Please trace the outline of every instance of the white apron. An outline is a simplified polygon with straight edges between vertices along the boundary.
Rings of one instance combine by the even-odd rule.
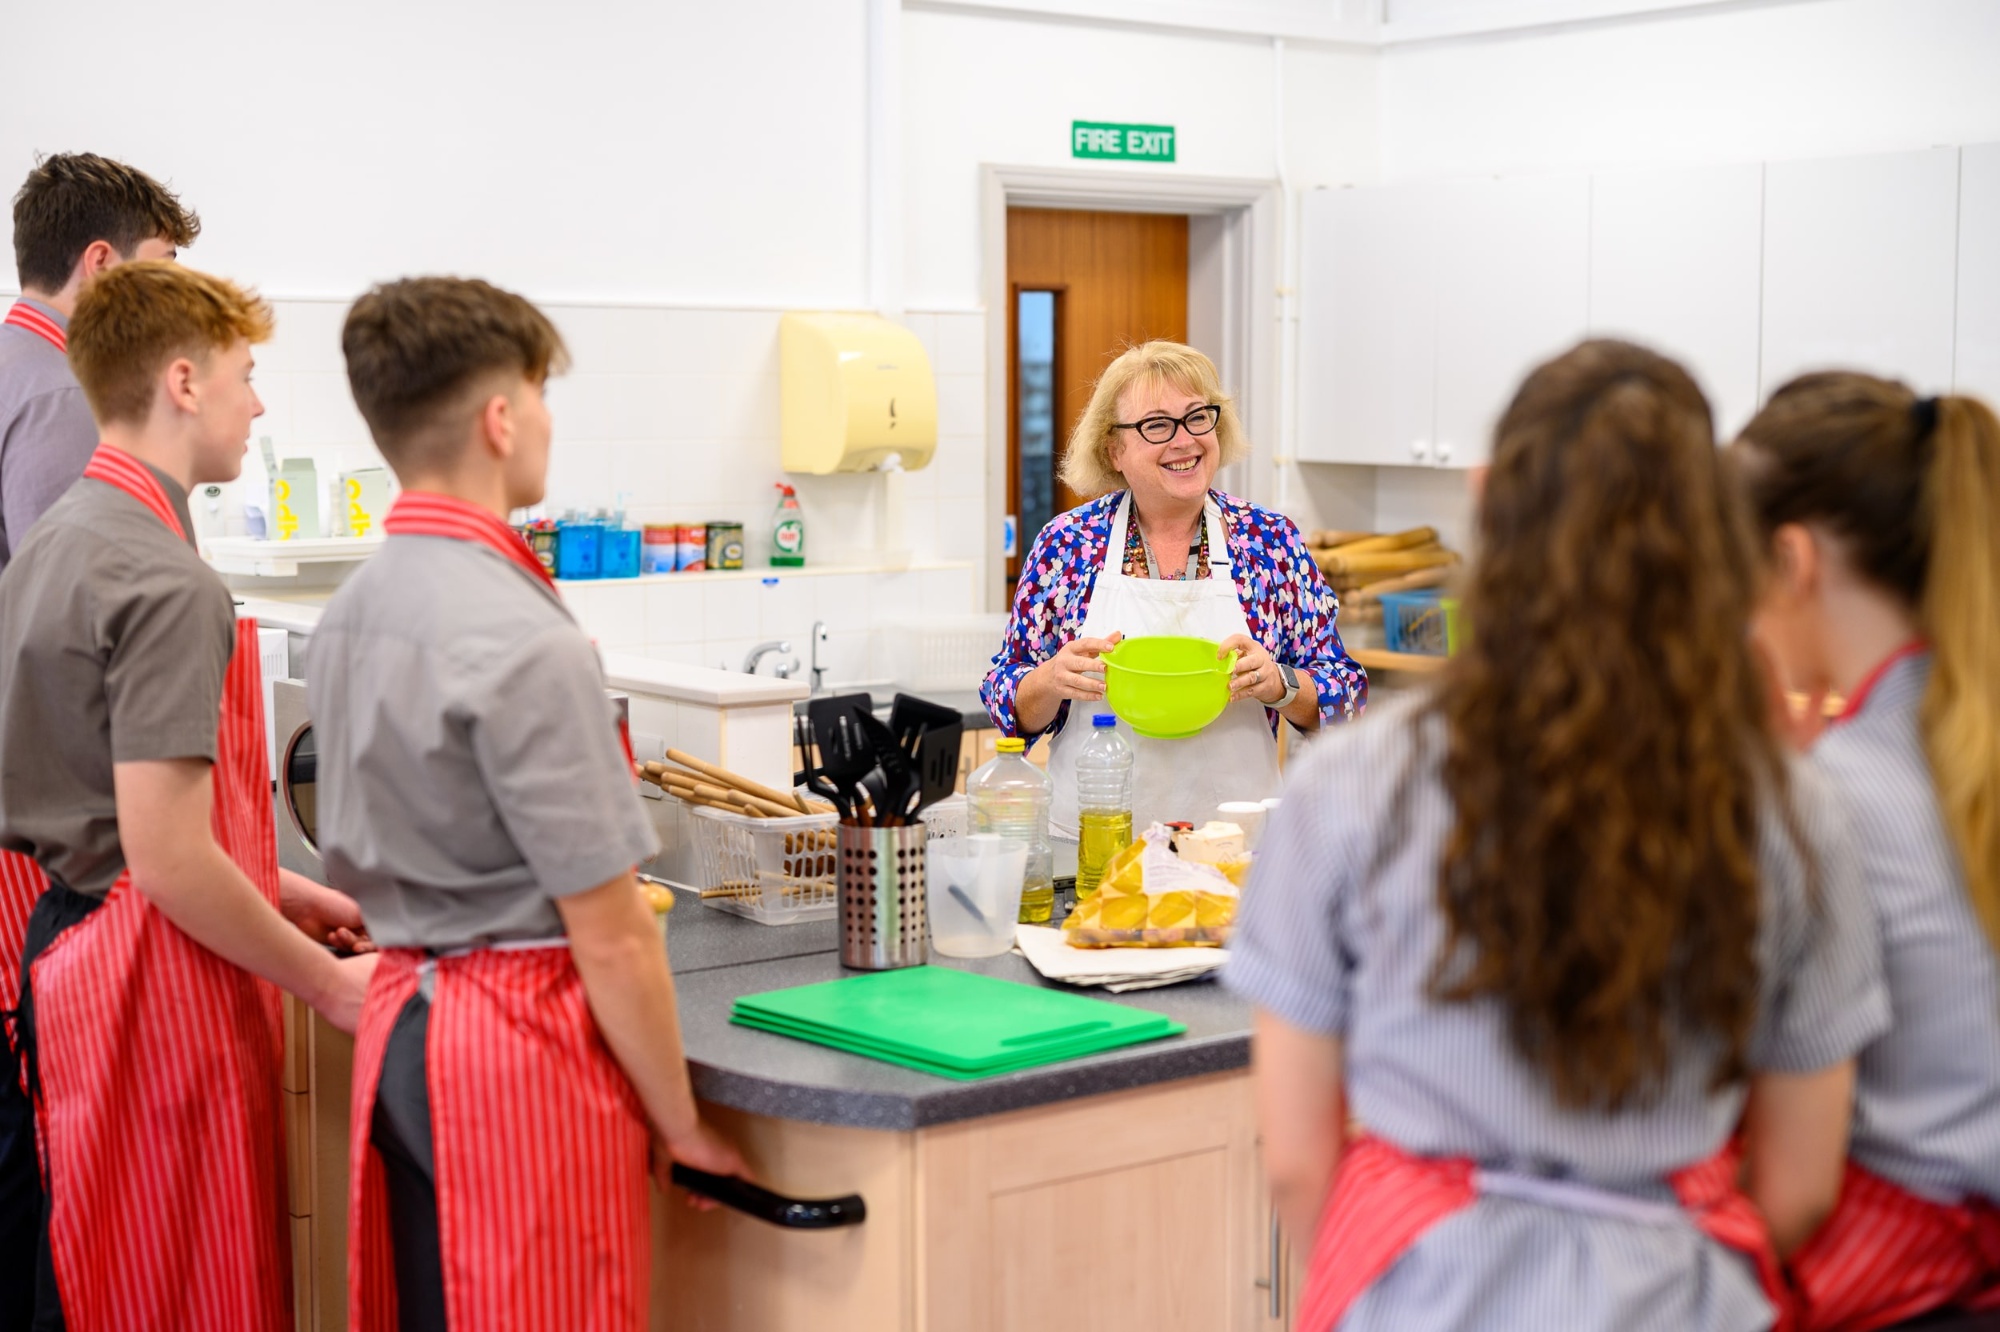
[[[1197,735],[1179,739],[1138,737],[1122,720],[1118,728],[1135,749],[1134,828],[1137,833],[1155,821],[1187,820],[1198,825],[1214,817],[1222,802],[1260,800],[1279,793],[1277,748],[1263,704],[1247,697],[1226,707],[1220,717]],[[1204,505],[1210,577],[1175,581],[1129,577],[1122,570],[1131,501],[1128,491],[1117,507],[1103,569],[1098,573],[1080,637],[1192,636],[1217,641],[1250,631],[1233,576],[1219,509],[1212,497]],[[1051,814],[1052,833],[1073,840],[1078,836],[1077,756],[1091,734],[1091,714],[1109,709],[1106,703],[1072,701],[1064,728],[1051,740],[1048,768],[1054,786]]]

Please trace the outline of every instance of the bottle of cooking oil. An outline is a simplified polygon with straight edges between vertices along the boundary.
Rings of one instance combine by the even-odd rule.
[[[1079,809],[1077,896],[1081,901],[1097,893],[1106,863],[1133,840],[1133,797],[1134,750],[1117,729],[1117,718],[1109,714],[1096,714],[1093,719],[1093,733],[1078,755],[1076,768]]]
[[[1025,758],[1025,743],[1019,738],[1002,738],[996,743],[997,757],[970,776],[966,789],[973,834],[993,833],[1026,844],[1028,851],[1019,918],[1020,923],[1047,924],[1053,915],[1053,859],[1047,827],[1053,787],[1047,775]]]

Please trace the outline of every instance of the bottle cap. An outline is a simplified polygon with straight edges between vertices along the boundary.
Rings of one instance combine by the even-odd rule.
[[[1003,754],[1020,754],[1025,752],[1025,742],[1019,738],[1000,738],[996,744],[996,752]]]
[[[1114,728],[1118,722],[1115,715],[1107,713],[1098,713],[1093,716],[1093,728],[1104,729]]]

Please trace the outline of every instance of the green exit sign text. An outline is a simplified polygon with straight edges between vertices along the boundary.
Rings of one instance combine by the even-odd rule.
[[[1074,121],[1072,127],[1072,154],[1075,158],[1132,160],[1162,162],[1175,162],[1176,130],[1170,126]]]

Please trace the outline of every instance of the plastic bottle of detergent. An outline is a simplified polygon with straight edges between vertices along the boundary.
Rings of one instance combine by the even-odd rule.
[[[1076,768],[1079,809],[1079,832],[1077,894],[1079,900],[1092,896],[1098,890],[1106,862],[1132,842],[1134,750],[1117,729],[1117,718],[1109,713],[1095,714],[1092,734],[1078,755]]]
[[[802,567],[805,562],[805,532],[802,512],[793,487],[785,483],[777,483],[776,487],[782,494],[775,513],[771,562],[772,567]]]
[[[1053,913],[1053,857],[1047,828],[1053,788],[1049,776],[1026,759],[1024,742],[1016,737],[997,741],[997,757],[969,777],[966,790],[973,834],[993,834],[1024,843],[1028,848],[1019,918],[1020,923],[1047,924]]]

